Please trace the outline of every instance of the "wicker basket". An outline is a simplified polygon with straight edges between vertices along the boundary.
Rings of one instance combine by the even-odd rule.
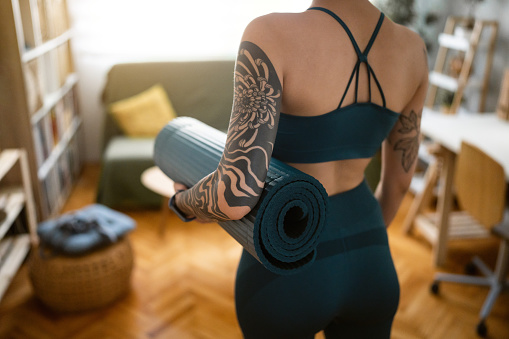
[[[39,250],[32,251],[29,266],[29,273],[36,296],[46,305],[53,310],[62,312],[67,311],[85,311],[104,306],[114,301],[123,295],[129,290],[131,273],[133,265],[133,254],[128,238],[124,237],[116,243],[86,255],[75,257],[58,255],[56,256],[42,257]]]

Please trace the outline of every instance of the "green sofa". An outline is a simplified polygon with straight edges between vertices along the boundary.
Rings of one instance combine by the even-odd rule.
[[[101,162],[101,172],[97,195],[97,202],[112,207],[150,207],[161,206],[161,197],[143,186],[140,180],[141,175],[144,170],[154,165],[152,157],[153,153],[154,138],[133,138],[124,136],[107,110],[111,103],[135,95],[159,83],[164,87],[178,116],[191,116],[223,131],[227,130],[233,99],[233,82],[234,60],[218,61],[167,62],[122,63],[114,65],[108,74],[102,97],[104,112],[103,155]]]

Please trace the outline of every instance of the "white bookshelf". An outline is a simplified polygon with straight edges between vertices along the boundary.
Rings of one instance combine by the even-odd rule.
[[[30,173],[26,151],[19,149],[9,149],[0,152],[0,195],[1,207],[5,214],[5,218],[0,221],[0,300],[1,300],[11,281],[27,254],[31,244],[37,244],[36,227],[37,220],[30,179]],[[23,211],[26,217],[26,232],[9,232],[13,228]]]
[[[66,0],[0,0],[0,40],[2,44],[0,51],[0,88],[9,88],[11,91],[0,91],[0,101],[2,105],[2,124],[0,124],[0,148],[24,148],[27,153],[34,195],[39,218],[43,220],[58,214],[80,172],[81,166],[81,132],[82,121],[78,108],[77,88],[79,80],[73,66],[71,45],[72,41],[72,32],[69,22]]]

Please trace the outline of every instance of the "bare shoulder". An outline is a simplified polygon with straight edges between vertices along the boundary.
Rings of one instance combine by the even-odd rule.
[[[428,76],[428,60],[426,47],[425,43],[418,33],[406,27],[387,20],[388,25],[388,39],[385,40],[387,48],[391,49],[399,61],[399,66],[401,70],[406,70],[406,74],[411,74],[411,77],[419,84],[425,83]]]
[[[283,74],[283,68],[288,41],[288,32],[291,32],[293,27],[299,22],[299,13],[273,13],[258,17],[249,23],[245,29],[242,37],[242,41],[248,41],[259,47],[268,57],[280,76]]]
[[[276,31],[283,32],[290,24],[298,22],[303,13],[270,13],[256,18],[251,21],[246,28],[246,32],[249,33],[251,32],[256,33],[267,32],[267,30],[272,31]]]
[[[404,26],[398,24],[392,23],[392,27],[394,34],[394,39],[401,48],[400,49],[409,57],[415,62],[420,63],[427,63],[426,54],[427,56],[426,46],[422,38],[414,31]]]
[[[298,25],[299,17],[303,15],[299,13],[272,13],[258,17],[251,21],[246,28],[243,35],[243,40],[248,40],[257,43],[265,45],[268,47],[281,47],[281,43],[283,42],[289,30],[290,32],[293,26]]]

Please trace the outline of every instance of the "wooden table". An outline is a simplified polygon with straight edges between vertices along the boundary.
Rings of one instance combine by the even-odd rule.
[[[144,171],[141,176],[141,181],[144,186],[158,194],[163,196],[163,200],[161,208],[162,214],[161,222],[160,227],[160,233],[163,234],[166,226],[167,217],[169,212],[168,202],[170,197],[174,194],[174,182],[160,170],[157,166],[153,166]]]
[[[425,215],[421,214],[409,216],[433,245],[434,251],[434,264],[441,267],[445,262],[447,251],[447,244],[450,238],[454,238],[450,231],[454,226],[455,221],[453,217],[464,218],[461,214],[451,215],[451,208],[453,197],[453,181],[455,157],[460,150],[462,141],[469,142],[482,150],[501,164],[504,168],[507,181],[509,182],[509,122],[500,119],[493,113],[476,114],[470,113],[460,113],[453,115],[447,115],[424,108],[421,124],[421,131],[423,135],[428,137],[441,146],[440,154],[442,162],[439,174],[441,182],[439,186],[437,212],[432,215]],[[478,226],[469,232],[462,230],[463,234],[470,236],[488,234],[484,228]],[[412,208],[411,211],[418,211],[418,208]],[[449,223],[453,224],[450,230]]]

